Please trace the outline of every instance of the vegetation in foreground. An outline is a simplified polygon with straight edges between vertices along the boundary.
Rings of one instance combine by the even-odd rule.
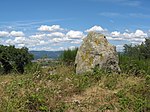
[[[75,75],[73,66],[67,66],[58,64],[60,65],[53,67],[50,66],[46,68],[40,69],[38,65],[32,65],[35,69],[34,73],[30,73],[22,75],[12,74],[8,75],[0,76],[0,111],[3,112],[45,112],[95,112],[108,111],[112,112],[116,111],[121,112],[148,112],[150,109],[149,95],[150,93],[150,79],[149,75],[139,76],[130,75],[124,74],[108,74],[101,71],[96,70],[95,73],[91,74]]]

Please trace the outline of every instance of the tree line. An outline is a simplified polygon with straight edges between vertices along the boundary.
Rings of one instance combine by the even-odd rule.
[[[150,59],[150,39],[148,38],[146,38],[144,43],[143,41],[142,44],[138,45],[134,45],[134,47],[131,43],[130,45],[125,44],[124,47],[124,55],[131,57],[138,58],[139,60],[144,59]]]
[[[121,69],[123,73],[138,75],[150,74],[150,38],[145,38],[145,41],[138,45],[126,44],[124,46],[124,51],[121,53],[119,53],[119,61]]]
[[[14,47],[16,46],[8,46],[0,45],[0,63],[3,70],[1,71],[6,74],[7,74],[11,72],[13,70],[17,72],[22,74],[24,73],[24,69],[25,65],[26,65],[31,62],[32,58],[33,60],[33,55],[28,52],[28,48],[24,47],[20,48],[22,49],[16,48]]]

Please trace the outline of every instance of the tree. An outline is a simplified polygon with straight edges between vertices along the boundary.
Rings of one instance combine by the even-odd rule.
[[[139,60],[143,58],[146,59],[148,59],[149,58],[150,60],[150,38],[146,38],[145,40],[146,41],[139,45],[134,45],[134,46],[130,44],[130,45],[125,44],[124,47],[124,54],[130,57],[138,58]]]
[[[62,61],[68,64],[74,63],[75,62],[75,58],[78,50],[78,48],[74,48],[76,49],[72,49],[64,50],[65,51],[61,54],[60,58],[62,59]]]
[[[14,69],[18,72],[22,74],[24,73],[24,66],[31,62],[32,58],[33,60],[33,55],[29,53],[27,48],[26,47],[20,48],[22,49],[16,48],[14,47],[16,46],[6,46],[0,45],[0,61],[2,64],[4,70],[4,74],[5,72],[6,74],[10,72],[13,68]]]
[[[143,49],[141,51],[145,59],[150,58],[150,39],[145,39],[145,43],[142,43]]]

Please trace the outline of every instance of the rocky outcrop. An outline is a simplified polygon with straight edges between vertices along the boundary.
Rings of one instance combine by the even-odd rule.
[[[83,42],[78,51],[77,54],[75,61],[76,68],[76,72],[77,74],[81,74],[87,72],[93,72],[93,70],[94,68],[106,70],[114,72],[120,72],[120,68],[118,64],[119,61],[118,56],[116,51],[116,47],[112,45],[107,41],[106,37],[102,34],[94,32],[90,32],[87,36],[88,37],[84,38]]]

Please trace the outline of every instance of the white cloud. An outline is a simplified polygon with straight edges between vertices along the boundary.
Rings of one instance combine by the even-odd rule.
[[[70,39],[66,37],[62,38],[54,38],[48,41],[51,43],[56,43],[67,42],[68,40],[68,42],[72,39]]]
[[[9,36],[9,32],[4,31],[0,31],[0,37],[5,37]]]
[[[9,45],[14,45],[15,44],[12,39],[9,39],[4,42]]]
[[[76,46],[70,46],[70,47],[68,48],[72,50],[76,48]]]
[[[39,45],[46,45],[48,43],[46,42],[43,40],[42,39],[39,43]]]
[[[18,47],[25,47],[25,44],[18,44]]]
[[[105,29],[104,29],[100,26],[94,26],[91,28],[86,30],[85,32],[92,32],[90,31],[99,32],[105,32],[107,30]]]
[[[71,30],[65,35],[69,38],[74,39],[82,39],[85,35],[82,33],[84,32]]]
[[[74,44],[81,44],[82,40],[80,39],[76,39],[78,40],[72,40],[71,43]]]
[[[25,43],[25,39],[26,41],[25,37],[17,37],[14,39],[14,43],[18,44],[22,44]]]
[[[64,34],[60,32],[54,32],[46,35],[49,37],[65,37],[65,34]]]
[[[150,34],[150,30],[146,32],[142,30],[138,29],[134,31],[125,30],[124,32],[116,31],[114,31],[110,32],[100,26],[94,26],[88,29],[84,32],[76,30],[64,30],[58,25],[54,25],[50,26],[44,25],[46,26],[42,26],[38,29],[41,31],[50,31],[48,32],[35,32],[35,34],[31,35],[25,37],[25,34],[21,31],[9,31],[11,32],[5,31],[0,31],[0,37],[8,37],[6,38],[0,38],[0,43],[4,45],[14,45],[17,47],[22,47],[26,46],[27,47],[31,50],[63,50],[69,48],[70,45],[73,49],[75,45],[79,47],[81,43],[83,38],[86,38],[87,33],[86,32],[94,31],[98,32],[103,33],[110,42],[115,44],[117,48],[118,51],[121,51],[123,48],[123,44],[127,43],[138,44],[145,41],[145,37],[148,37]]]
[[[139,37],[144,38],[142,37],[147,37],[147,33],[145,33],[141,30],[136,30],[135,35],[135,37]]]
[[[31,50],[38,51],[36,50],[41,51],[56,51],[49,46],[47,47],[34,47],[29,50]]]
[[[121,37],[115,37],[107,36],[106,38],[109,40],[118,41],[120,41],[125,40]]]
[[[53,38],[50,42],[54,43],[58,43],[63,41],[63,39],[61,38]]]
[[[137,30],[134,32],[128,33],[126,32],[121,35],[125,36],[123,37],[127,39],[140,38],[144,38],[148,36],[149,35],[141,30]]]
[[[47,35],[45,34],[37,34],[35,35],[31,35],[30,38],[35,39],[42,39]]]
[[[137,44],[141,44],[139,43],[144,42],[146,37],[148,37],[148,34],[141,30],[138,29],[134,32],[130,32],[129,30],[125,30],[125,32],[123,33],[117,32],[119,31],[114,31],[109,34],[108,34],[107,38],[108,40],[117,41],[128,41],[130,43]]]
[[[134,42],[139,42],[140,43],[145,41],[145,38],[134,38],[129,41]]]
[[[64,29],[59,26],[61,25],[55,25],[49,26],[45,25],[41,25],[37,30],[42,31],[47,31],[51,32],[58,31],[62,31]]]
[[[120,52],[122,52],[124,48],[123,46],[125,45],[116,45],[116,50]]]
[[[19,37],[24,36],[24,33],[21,31],[13,31],[9,32],[5,31],[0,31],[0,37],[10,37],[8,36]]]
[[[129,33],[130,32],[129,29],[124,29],[126,30],[124,31]]]
[[[111,32],[112,37],[120,37],[121,35],[121,33],[117,31],[113,31],[115,32]]]
[[[114,31],[110,33],[108,37],[107,35],[106,38],[109,40],[120,41],[124,40],[124,39],[121,33],[117,31]]]
[[[10,34],[10,36],[16,37],[20,37],[24,36],[24,33],[21,31],[11,31]]]

